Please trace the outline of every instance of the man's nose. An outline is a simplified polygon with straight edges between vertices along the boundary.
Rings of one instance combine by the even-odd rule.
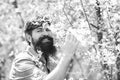
[[[44,35],[48,35],[48,32],[46,31],[44,31]]]
[[[45,29],[44,28],[44,33],[45,35],[49,35],[49,32]]]
[[[52,34],[50,29],[46,28],[45,30],[44,28],[44,35],[52,35]]]
[[[44,32],[49,32],[52,31],[48,28],[44,28]]]

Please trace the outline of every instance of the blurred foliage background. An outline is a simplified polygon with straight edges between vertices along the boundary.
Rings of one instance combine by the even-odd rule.
[[[59,46],[64,42],[65,35],[68,30],[72,32],[81,43],[81,44],[80,48],[76,51],[76,57],[74,62],[72,63],[74,64],[69,71],[70,75],[66,76],[71,78],[70,79],[74,78],[76,80],[80,79],[80,80],[84,79],[88,77],[92,80],[94,79],[90,77],[96,74],[94,73],[98,73],[94,80],[99,80],[99,77],[104,75],[103,79],[100,80],[111,80],[117,70],[116,65],[116,57],[117,59],[119,52],[120,54],[120,0],[0,0],[0,80],[8,80],[9,73],[12,61],[17,54],[25,49],[27,45],[23,33],[24,28],[24,24],[26,21],[38,16],[48,16],[50,19],[52,23],[51,29],[56,35],[56,45]]]

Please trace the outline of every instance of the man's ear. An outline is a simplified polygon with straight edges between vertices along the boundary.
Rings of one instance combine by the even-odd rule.
[[[29,34],[25,34],[26,40],[31,43],[32,42],[32,38]]]

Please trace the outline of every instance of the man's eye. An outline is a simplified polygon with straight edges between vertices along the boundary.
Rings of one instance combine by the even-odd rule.
[[[50,31],[50,29],[46,28],[46,31]]]
[[[42,32],[44,30],[42,29],[38,29],[37,32]]]

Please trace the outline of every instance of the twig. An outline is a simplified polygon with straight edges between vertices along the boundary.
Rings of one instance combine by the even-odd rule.
[[[66,17],[70,25],[73,27],[73,25],[69,19],[65,11],[65,0],[64,1],[64,5],[63,10],[64,14]],[[80,71],[83,72],[81,64],[80,65],[78,58],[77,60],[76,55],[74,55],[74,61],[78,63],[80,69],[82,70]],[[85,9],[83,7],[86,18],[87,21],[90,29],[91,30],[89,21],[88,20],[87,16],[85,12]],[[82,77],[85,78],[85,75],[82,73]],[[67,76],[69,76],[68,74]],[[83,4],[82,3],[82,5],[83,5]],[[72,67],[73,67],[73,66],[72,65]],[[70,69],[70,71],[71,71],[71,70]]]
[[[108,11],[107,12],[108,18],[108,22],[111,29],[112,27],[112,26],[110,22],[110,17]]]
[[[23,18],[20,12],[17,12],[19,13],[15,13],[20,17],[21,23],[20,27],[21,26],[20,28],[23,28],[25,23]]]
[[[85,13],[86,20],[89,26],[89,29],[92,30],[90,26],[90,24],[86,13],[85,10],[82,0],[80,0],[81,4],[81,5],[83,9],[84,15]]]
[[[83,72],[81,64],[80,65],[78,58],[77,60],[76,55],[74,55],[74,61],[78,63],[80,69],[82,70],[80,71]],[[85,79],[86,78],[84,74],[82,73],[82,77]]]
[[[110,22],[112,22],[110,20],[110,16],[108,12],[109,11],[108,6],[106,6],[107,8],[107,13],[108,19],[107,17],[110,28],[112,28],[112,26]],[[110,5],[109,1],[105,1],[109,4]]]
[[[113,79],[113,68],[111,64],[111,80]]]
[[[72,72],[73,66],[73,58],[71,61],[71,66],[69,68],[68,72]],[[68,80],[70,76],[69,73],[66,75],[66,79]]]
[[[104,71],[104,75],[106,79],[107,80],[109,80],[106,73]],[[102,67],[102,69],[104,65],[103,65],[101,61],[100,64]]]
[[[65,9],[65,0],[64,0],[64,4],[63,11],[66,17],[69,22],[70,25],[73,26],[68,17],[64,9]]]

